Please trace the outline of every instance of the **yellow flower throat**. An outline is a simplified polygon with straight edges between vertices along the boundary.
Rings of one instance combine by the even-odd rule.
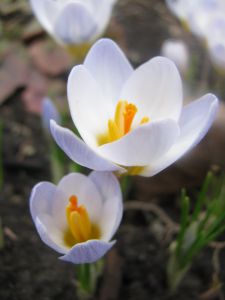
[[[135,116],[137,112],[137,107],[133,104],[126,101],[125,101],[120,100],[117,105],[114,116],[114,119],[109,119],[108,124],[108,132],[105,134],[101,135],[98,137],[98,141],[99,145],[102,145],[111,142],[113,142],[119,139],[131,131],[132,124]],[[148,117],[144,117],[143,119],[142,117],[140,124],[143,124],[149,122],[149,118]]]
[[[72,195],[69,199],[69,203],[66,207],[66,214],[69,230],[66,231],[64,238],[65,241],[68,246],[73,246],[74,244],[84,242],[90,239],[98,239],[100,236],[100,231],[97,225],[91,223],[91,221],[87,211],[86,207],[83,205],[78,206],[78,200],[76,196]]]

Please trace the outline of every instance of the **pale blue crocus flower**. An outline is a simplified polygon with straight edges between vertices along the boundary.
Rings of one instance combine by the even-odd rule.
[[[172,61],[163,57],[158,57],[151,59],[134,70],[121,50],[114,42],[108,39],[102,39],[94,44],[87,55],[84,64],[75,66],[70,73],[67,86],[70,111],[74,123],[82,138],[77,137],[73,132],[60,126],[55,122],[51,120],[51,132],[56,142],[70,158],[79,164],[94,170],[102,171],[106,170],[110,171],[125,172],[147,176],[153,176],[172,164],[193,147],[203,138],[214,121],[218,107],[218,100],[213,94],[207,94],[183,107],[182,83],[178,70]]]
[[[61,254],[60,259],[66,261],[76,264],[91,263],[99,259],[115,244],[115,240],[111,241],[120,223],[122,215],[122,197],[119,183],[115,176],[108,172],[97,172],[93,171],[88,177],[79,173],[72,173],[62,178],[57,186],[49,182],[42,182],[36,185],[33,189],[30,198],[30,209],[33,220],[37,230],[43,242],[56,251]]]
[[[59,43],[67,45],[77,45],[85,43],[91,43],[104,32],[110,20],[114,4],[116,0],[41,0],[30,0],[33,11],[39,21],[49,34],[55,38]]]
[[[41,116],[43,125],[46,130],[50,133],[50,121],[51,119],[58,123],[59,125],[61,122],[61,118],[58,110],[52,100],[46,97],[43,101],[42,103],[42,107]]]

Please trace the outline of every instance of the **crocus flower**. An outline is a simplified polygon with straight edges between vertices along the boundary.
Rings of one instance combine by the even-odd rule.
[[[56,121],[57,123],[61,123],[61,118],[59,113],[55,105],[52,101],[52,100],[46,97],[43,101],[42,106],[42,111],[41,115],[44,128],[48,131],[46,132],[50,132],[50,121],[51,119]]]
[[[224,69],[225,67],[225,11],[224,14],[217,15],[214,19],[212,19],[207,28],[207,34],[206,38],[210,56],[213,63],[214,64],[220,69]]]
[[[180,71],[184,72],[187,70],[189,61],[189,53],[186,45],[183,41],[179,40],[167,39],[169,40],[165,40],[163,44],[162,43],[161,54],[164,56],[172,60],[176,65]]]
[[[68,45],[77,45],[85,43],[90,43],[103,33],[110,19],[114,2],[117,0],[84,0],[86,1],[78,0],[30,0],[33,11],[39,21],[49,34],[51,35],[60,43]]]
[[[224,0],[187,0],[189,1],[183,0],[166,0],[167,5],[173,14],[177,17],[184,23],[187,28],[199,37],[204,38],[207,34],[208,25],[211,20],[214,16],[223,12],[225,8],[225,4]]]
[[[59,259],[77,264],[91,263],[99,259],[114,245],[115,241],[110,241],[120,223],[122,215],[122,198],[119,184],[115,176],[108,172],[92,172],[88,177],[79,173],[72,173],[62,178],[57,186],[49,182],[42,182],[38,184],[33,188],[30,199],[30,209],[33,220],[37,230],[43,242],[62,255]]]
[[[168,7],[174,15],[180,19],[182,21],[186,22],[188,14],[192,11],[192,7],[193,7],[195,2],[198,2],[195,0],[166,0],[166,3]]]
[[[71,130],[61,127],[51,120],[51,132],[56,142],[72,160],[88,168],[100,171],[106,170],[151,176],[159,172],[169,166],[200,141],[208,131],[215,117],[218,105],[218,100],[214,95],[208,94],[182,108],[182,83],[177,69],[174,63],[165,57],[155,57],[134,70],[120,49],[113,41],[106,39],[101,39],[90,50],[83,64],[74,67],[69,75],[68,84],[68,95],[70,111],[74,122],[83,140],[74,135]]]

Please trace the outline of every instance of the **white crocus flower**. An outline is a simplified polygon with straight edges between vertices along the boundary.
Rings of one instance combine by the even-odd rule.
[[[222,1],[216,0],[198,0],[200,1],[195,1],[195,5],[193,5],[193,6],[187,17],[187,21],[189,25],[191,31],[195,34],[200,37],[205,38],[208,33],[208,30],[210,22],[214,19],[220,16],[224,10],[224,8],[222,5]]]
[[[220,14],[222,15],[217,15],[209,24],[207,30],[207,34],[206,38],[210,56],[213,63],[214,64],[220,69],[224,69],[225,67],[225,14]]]
[[[68,45],[77,45],[85,43],[90,43],[92,42],[103,33],[107,26],[111,16],[113,5],[116,0],[41,0],[30,0],[33,11],[39,21],[46,30],[51,35],[60,43]]]
[[[185,22],[186,22],[188,14],[192,11],[192,7],[194,6],[195,2],[199,1],[197,0],[166,0],[166,4],[173,14],[181,20]]]
[[[173,14],[179,18],[185,25],[192,32],[200,37],[205,37],[207,25],[214,16],[214,15],[219,13],[224,10],[225,4],[224,0],[170,0],[166,0],[167,5]]]
[[[33,220],[37,230],[43,242],[62,255],[59,259],[77,264],[91,263],[99,259],[114,245],[115,241],[110,241],[120,223],[122,215],[122,198],[119,184],[115,176],[108,172],[93,172],[88,176],[77,173],[72,173],[62,178],[57,186],[49,182],[42,182],[38,184],[33,188],[30,199],[30,209]]]
[[[165,41],[164,42],[161,49],[161,54],[166,57],[172,60],[176,65],[180,71],[185,72],[188,68],[189,58],[189,54],[188,49],[186,45],[183,41],[179,40],[178,40],[169,39]]]
[[[182,83],[177,69],[174,63],[165,57],[155,57],[134,70],[122,52],[113,41],[106,39],[101,39],[90,50],[83,64],[74,67],[69,76],[68,85],[68,96],[71,115],[77,129],[82,137],[83,141],[75,135],[68,129],[61,127],[51,120],[51,132],[56,142],[72,160],[88,168],[100,171],[106,170],[111,171],[127,171],[131,174],[139,174],[145,176],[152,176],[169,166],[199,142],[207,132],[215,117],[218,106],[218,100],[214,95],[208,94],[182,108]]]

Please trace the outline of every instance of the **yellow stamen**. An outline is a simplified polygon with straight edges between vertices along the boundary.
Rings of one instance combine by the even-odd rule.
[[[143,117],[140,123],[141,125],[144,124],[148,123],[150,119],[148,118],[150,117]]]
[[[135,105],[130,103],[131,104],[127,104],[125,108],[124,117],[124,134],[126,134],[130,131],[132,123],[136,113],[137,113],[137,109]]]
[[[127,102],[128,101],[119,101],[116,107],[116,110],[114,118],[115,121],[114,121],[118,128],[120,137],[122,137],[124,134],[124,111],[126,110]]]
[[[120,138],[122,135],[120,136],[119,128],[118,127],[114,121],[110,119],[108,122],[108,138],[110,142],[111,140],[111,142],[116,140]]]
[[[72,195],[69,199],[69,203],[66,208],[66,211],[67,221],[70,231],[77,242],[83,242],[89,239],[90,239],[91,234],[92,230],[92,225],[87,211],[84,205],[82,205],[78,206],[78,201],[76,196]]]
[[[131,131],[133,121],[138,110],[136,106],[133,104],[126,101],[121,100],[117,104],[114,116],[114,119],[109,119],[108,124],[108,132],[104,134],[99,135],[98,138],[98,144],[101,145],[111,142],[113,142],[119,139]],[[143,117],[140,123],[140,125],[144,124],[150,121],[148,117]]]

